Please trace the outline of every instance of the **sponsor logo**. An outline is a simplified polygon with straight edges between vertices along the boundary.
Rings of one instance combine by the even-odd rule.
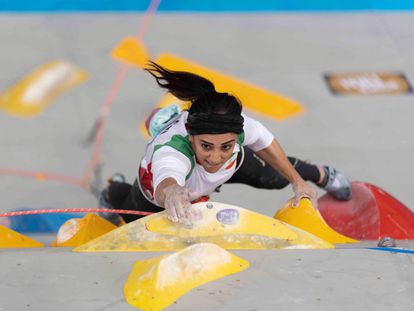
[[[389,73],[383,72],[377,73],[361,72],[359,73],[339,73],[325,74],[325,79],[330,89],[334,94],[341,95],[403,95],[412,93],[412,88],[407,78],[401,73]]]

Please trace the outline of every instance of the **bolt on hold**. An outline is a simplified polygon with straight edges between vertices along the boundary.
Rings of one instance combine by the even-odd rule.
[[[396,247],[396,242],[393,238],[389,237],[384,237],[380,239],[377,246],[380,247]]]

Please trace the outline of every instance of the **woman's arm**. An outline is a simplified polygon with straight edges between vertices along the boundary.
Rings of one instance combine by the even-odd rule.
[[[280,145],[274,138],[272,142],[268,147],[261,150],[255,152],[256,154],[273,168],[282,174],[292,185],[293,190],[295,194],[293,206],[297,206],[301,198],[305,197],[309,198],[312,202],[314,208],[317,208],[317,193],[315,189],[307,183],[301,177],[289,161]]]
[[[184,186],[186,176],[191,169],[191,162],[185,155],[171,147],[167,146],[163,146],[163,147],[154,152],[152,159],[152,178],[154,190],[154,198],[157,205],[165,208],[169,219],[174,222],[187,223],[193,218],[192,209],[189,208],[194,195],[191,191]]]
[[[155,191],[155,200],[159,206],[166,208],[165,207],[165,200],[166,198],[165,189],[169,187],[174,185],[179,186],[177,182],[174,178],[166,178],[158,185]]]

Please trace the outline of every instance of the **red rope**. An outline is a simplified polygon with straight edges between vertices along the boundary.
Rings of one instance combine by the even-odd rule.
[[[96,131],[93,142],[92,155],[90,160],[84,172],[83,181],[88,182],[92,175],[94,170],[100,162],[100,157],[103,139],[104,130],[109,113],[115,99],[120,91],[122,85],[130,66],[126,64],[122,64],[119,68],[115,79],[105,99],[98,118]],[[151,20],[155,14],[160,4],[161,0],[151,0],[150,4],[146,12],[137,32],[136,38],[141,41],[145,33]]]
[[[56,181],[73,184],[78,186],[82,186],[83,185],[83,181],[79,178],[52,173],[37,171],[27,171],[19,169],[7,168],[0,168],[0,175],[16,176],[23,177],[31,177],[41,181],[51,180]]]
[[[127,214],[140,215],[144,215],[144,216],[153,214],[153,212],[136,211],[130,210],[104,209],[106,208],[63,208],[59,209],[44,209],[24,211],[16,211],[10,212],[0,213],[0,217],[8,217],[39,214],[60,213],[94,213],[101,212],[119,214]]]

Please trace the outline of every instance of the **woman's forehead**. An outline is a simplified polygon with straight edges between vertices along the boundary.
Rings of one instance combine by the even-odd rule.
[[[195,135],[194,137],[199,141],[201,141],[213,144],[217,144],[221,145],[221,144],[233,142],[237,140],[237,134],[233,133],[225,133],[221,134],[203,134]]]

